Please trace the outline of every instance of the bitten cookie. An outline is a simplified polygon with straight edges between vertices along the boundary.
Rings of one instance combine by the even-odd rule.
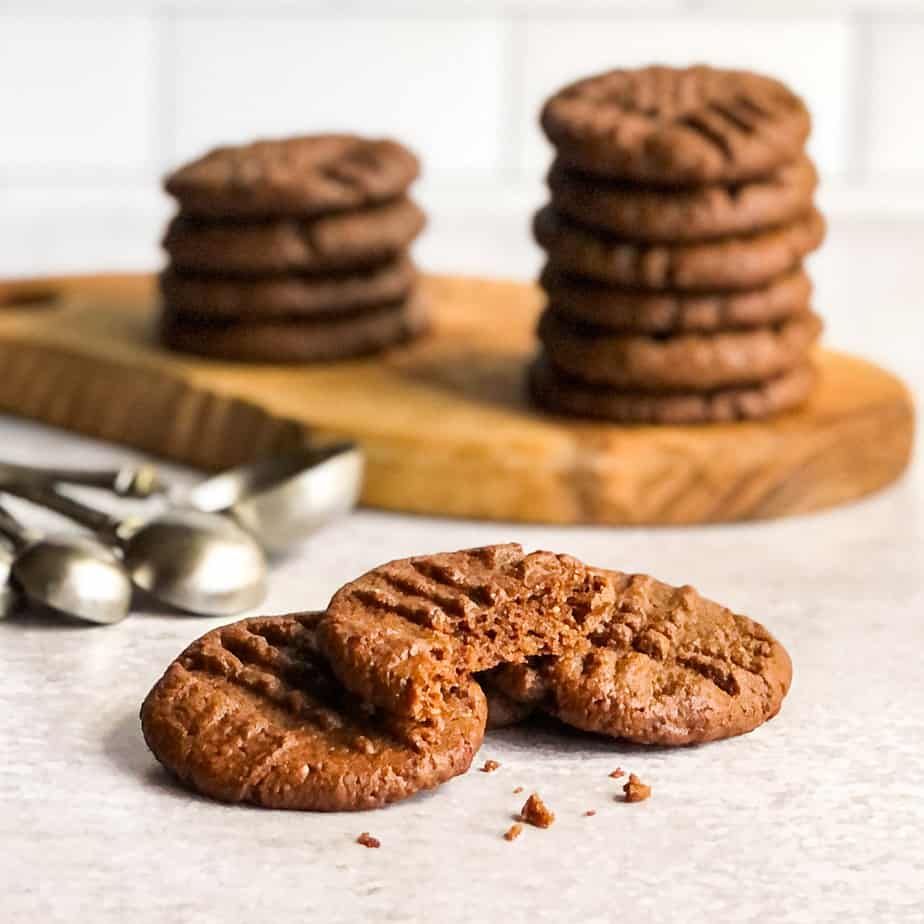
[[[699,595],[692,586],[672,587],[646,575],[613,573],[616,602],[610,616],[595,633],[561,656],[503,668],[497,675],[497,683],[510,697],[537,705],[577,728],[645,744],[677,745],[694,744],[747,733],[777,714],[791,683],[792,667],[788,653],[763,626]]]
[[[345,585],[333,597],[319,627],[320,645],[342,683],[367,701],[394,713],[419,718],[440,710],[445,696],[466,683],[470,672],[487,670],[501,663],[522,661],[533,655],[560,652],[594,629],[613,597],[606,576],[570,557],[541,551],[526,555],[518,544],[510,544],[397,560],[381,566]]]
[[[335,678],[317,648],[315,632],[320,613],[307,613],[244,620],[209,632],[182,652],[147,696],[140,712],[144,738],[158,760],[184,784],[210,797],[228,802],[248,802],[269,808],[334,811],[376,808],[435,786],[467,770],[483,738],[487,705],[478,685],[470,681],[446,698],[443,712],[431,723],[419,723],[378,713],[347,693]]]
[[[562,371],[586,383],[641,390],[712,390],[725,387],[758,383],[776,376],[803,362],[809,348],[819,336],[822,326],[820,318],[812,312],[804,312],[776,325],[736,331],[722,331],[708,334],[688,333],[662,339],[645,335],[629,335],[577,325],[562,318],[553,304],[544,312],[539,322],[539,336],[551,361]]]
[[[803,157],[766,177],[729,186],[720,184],[666,189],[608,180],[569,170],[559,162],[554,163],[548,178],[554,209],[587,225],[605,230],[629,240],[648,242],[673,242],[698,241],[738,234],[748,234],[792,222],[810,211],[817,182],[817,172],[808,157]]]
[[[801,267],[755,290],[691,293],[676,291],[652,291],[617,287],[557,270],[548,264],[541,274],[540,284],[559,314],[577,322],[628,333],[673,334],[747,328],[779,322],[808,311],[812,292],[812,284],[808,275]]]
[[[203,320],[201,315],[188,315],[168,302],[163,306],[159,333],[162,343],[170,349],[210,358],[239,362],[288,363],[331,361],[360,356],[403,343],[425,331],[428,325],[427,305],[420,295],[414,294],[406,301],[367,309],[361,312],[314,319],[247,320],[243,321]]]
[[[628,424],[669,424],[676,425],[718,423],[763,419],[801,405],[809,398],[817,377],[811,363],[804,362],[775,378],[751,385],[704,391],[662,393],[640,390],[618,390],[608,386],[588,385],[561,372],[544,356],[540,356],[529,368],[528,388],[535,403],[551,412]]]
[[[534,221],[535,239],[548,253],[550,262],[558,269],[612,284],[654,290],[714,291],[724,289],[747,289],[765,285],[778,276],[794,269],[805,256],[821,244],[825,231],[824,221],[817,209],[787,226],[746,236],[724,238],[702,243],[667,244],[647,244],[635,243],[594,231],[565,217],[549,206],[538,211]]]
[[[754,73],[699,66],[683,69],[656,66],[635,70],[615,70],[582,80],[563,88],[544,105],[540,123],[565,164],[588,172],[641,182],[675,184],[729,183],[766,175],[798,157],[810,130],[810,118],[803,101],[779,81]]]
[[[425,225],[424,213],[407,197],[384,204],[348,212],[336,212],[309,219],[285,218],[256,222],[198,220],[182,215],[175,217],[168,227],[163,244],[174,268],[192,272],[215,273],[223,276],[328,272],[385,262],[404,252]]]
[[[187,319],[225,319],[243,322],[278,318],[299,319],[341,315],[352,310],[402,301],[410,294],[417,277],[416,269],[409,258],[403,256],[395,260],[362,269],[311,276],[276,276],[249,278],[231,278],[186,274],[168,270],[160,275],[160,288],[165,300]]]
[[[419,162],[410,151],[395,141],[384,139],[368,139],[346,134],[329,134],[254,142],[247,145],[219,147],[170,174],[165,181],[166,192],[178,199],[182,213],[203,217],[238,218],[309,215],[368,207],[403,195],[419,173]]]

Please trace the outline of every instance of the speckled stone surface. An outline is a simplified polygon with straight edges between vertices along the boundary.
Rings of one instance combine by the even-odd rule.
[[[794,663],[794,685],[777,718],[748,736],[691,749],[648,750],[544,727],[491,732],[474,766],[491,757],[502,764],[495,773],[472,772],[432,793],[374,813],[322,815],[272,812],[215,804],[175,787],[144,748],[136,715],[142,698],[169,661],[194,637],[223,621],[147,612],[112,628],[72,628],[50,623],[0,622],[0,918],[4,924],[214,922],[504,921],[645,922],[921,922],[924,915],[924,471],[919,460],[901,483],[883,494],[828,513],[764,524],[664,530],[552,529],[359,513],[321,533],[275,570],[265,612],[320,607],[342,582],[387,558],[508,540],[572,553],[600,565],[648,572],[672,583],[690,582],[705,594],[763,622],[786,644]],[[921,395],[920,347],[924,315],[894,274],[871,279],[868,268],[895,265],[853,237],[841,250],[843,278],[829,272],[826,289],[857,309],[854,315],[833,313],[828,342],[891,364]],[[125,452],[0,418],[0,457],[80,465],[125,459]],[[529,827],[512,844],[501,837],[528,794],[538,790],[558,818],[548,831]],[[622,803],[622,782],[607,776],[618,765],[654,787],[648,802]],[[365,849],[354,841],[365,830],[381,840],[380,850]],[[911,263],[909,235],[894,238]]]

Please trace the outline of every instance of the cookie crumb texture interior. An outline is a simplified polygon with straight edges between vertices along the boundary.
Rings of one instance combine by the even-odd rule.
[[[527,554],[512,544],[391,562],[345,586],[326,612],[248,619],[211,631],[181,653],[147,697],[140,712],[145,740],[160,762],[185,784],[213,798],[274,808],[328,811],[376,808],[440,784],[468,770],[483,738],[488,717],[486,697],[470,673],[473,668],[494,667],[503,693],[583,729],[644,744],[692,744],[745,733],[775,715],[790,684],[791,665],[784,649],[763,627],[699,596],[691,587],[673,588],[648,577],[593,569],[565,556],[542,552]],[[413,659],[413,671],[399,673],[408,683],[425,684],[430,697],[393,698],[396,666]],[[555,816],[534,792],[522,807],[522,821],[548,828]],[[344,645],[330,627],[370,628],[370,609],[385,625],[367,646],[354,634]],[[637,780],[630,778],[629,801],[648,797]],[[383,585],[398,591],[379,613]],[[535,627],[542,616],[553,626],[541,635]],[[490,772],[500,766],[488,759],[482,768]],[[541,609],[533,592],[543,586]]]

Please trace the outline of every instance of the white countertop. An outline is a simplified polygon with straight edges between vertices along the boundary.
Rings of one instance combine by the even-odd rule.
[[[924,919],[924,467],[918,461],[900,484],[876,496],[830,512],[770,523],[682,529],[569,529],[451,521],[360,512],[326,529],[275,570],[265,612],[321,607],[339,584],[386,558],[507,540],[573,553],[596,564],[649,572],[669,582],[685,583],[765,623],[787,645],[794,662],[795,684],[778,717],[749,736],[696,748],[657,751],[531,727],[490,734],[477,761],[493,757],[503,765],[493,774],[472,772],[434,792],[374,813],[325,815],[272,812],[215,804],[174,787],[144,747],[136,717],[141,699],[168,663],[191,639],[222,622],[148,612],[109,628],[83,629],[48,623],[0,623],[0,918],[5,924],[292,921],[561,921],[910,922]],[[918,290],[924,226],[910,222],[838,225],[814,268],[830,344],[862,353],[897,370],[921,395],[924,310]],[[496,270],[504,259],[525,276],[534,269],[535,254],[516,234],[473,219],[445,228],[446,247],[426,252],[430,266]],[[133,458],[129,452],[0,417],[0,458],[88,466]],[[536,789],[558,815],[548,831],[528,828],[514,844],[500,838],[527,794]],[[651,800],[630,806],[614,799],[622,787],[607,774],[618,765],[654,786]],[[364,830],[381,839],[381,850],[367,850],[353,841]]]

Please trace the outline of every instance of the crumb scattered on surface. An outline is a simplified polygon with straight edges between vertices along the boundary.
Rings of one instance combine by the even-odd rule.
[[[623,787],[626,802],[638,802],[646,800],[651,794],[651,787],[645,784],[634,774],[630,774],[628,782]]]
[[[481,772],[490,773],[495,771],[500,768],[501,764],[493,759],[490,759],[485,761],[484,765],[480,768]]]
[[[610,778],[618,779],[624,776],[625,772],[620,768],[618,767],[609,774]]]
[[[529,797],[521,810],[520,816],[522,820],[537,827],[544,828],[549,828],[555,819],[554,813],[545,804],[537,793],[533,793]]]
[[[512,841],[519,837],[523,829],[523,824],[515,823],[505,832],[503,836],[505,840]]]
[[[596,814],[596,810],[591,809],[586,811],[585,810],[584,816],[589,817],[594,816]]]
[[[517,787],[513,789],[513,794],[518,794],[522,793],[523,789],[522,785]]]
[[[379,848],[381,845],[380,841],[376,838],[370,835],[369,832],[364,832],[359,835],[356,841],[359,844],[368,848]]]

